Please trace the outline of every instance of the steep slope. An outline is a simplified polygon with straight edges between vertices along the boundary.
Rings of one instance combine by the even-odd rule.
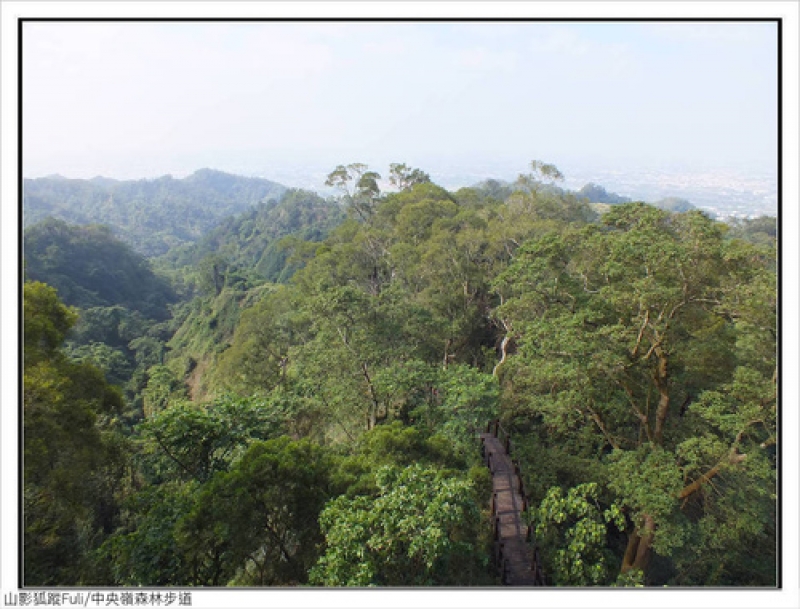
[[[318,242],[323,240],[332,229],[344,220],[345,214],[341,206],[336,203],[327,201],[315,193],[292,188],[286,192],[278,202],[263,203],[239,215],[228,217],[196,243],[173,249],[158,261],[160,265],[175,268],[202,266],[203,260],[209,257],[218,257],[223,260],[226,267],[251,270],[261,279],[278,282],[286,281],[297,268],[297,264],[290,260],[291,248],[286,246],[285,237],[298,242]]]

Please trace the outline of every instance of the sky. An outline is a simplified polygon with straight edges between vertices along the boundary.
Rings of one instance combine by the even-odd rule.
[[[27,178],[53,174],[84,178],[100,175],[123,179],[188,174],[202,166],[269,178],[271,170],[335,167],[339,163],[362,162],[385,172],[390,162],[401,162],[430,171],[523,170],[533,158],[570,168],[708,167],[729,170],[774,171],[777,161],[777,24],[766,22],[26,22],[23,26],[23,173]]]

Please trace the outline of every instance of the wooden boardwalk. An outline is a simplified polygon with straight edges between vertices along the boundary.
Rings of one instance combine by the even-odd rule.
[[[489,425],[489,432],[480,435],[483,447],[484,459],[492,474],[493,486],[492,507],[492,516],[494,520],[494,537],[495,541],[494,556],[504,586],[546,586],[539,564],[536,548],[530,543],[531,533],[520,517],[529,505],[525,494],[518,464],[513,461],[509,454],[511,446],[509,436],[496,421]]]

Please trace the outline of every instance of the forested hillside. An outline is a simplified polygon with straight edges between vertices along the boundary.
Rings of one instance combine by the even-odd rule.
[[[452,192],[433,183],[428,173],[397,163],[388,168],[389,192],[382,192],[379,172],[357,163],[335,167],[327,182],[341,193],[336,203],[297,189],[231,215],[186,243],[147,263],[102,229],[47,220],[26,230],[25,339],[25,585],[234,586],[500,586],[493,560],[490,475],[481,458],[478,434],[495,418],[512,432],[531,506],[523,516],[533,526],[548,586],[775,586],[777,562],[777,323],[776,232],[768,220],[722,224],[695,210],[673,212],[638,202],[610,201],[602,209],[558,185],[562,177],[554,166],[536,161],[511,185],[492,180]]]
[[[289,261],[295,245],[320,241],[337,225],[344,219],[344,212],[341,206],[334,202],[327,201],[313,192],[290,189],[277,200],[259,204],[239,215],[227,217],[196,243],[174,248],[162,257],[160,265],[165,268],[197,267],[208,263],[212,258],[231,268],[236,268],[272,282],[286,282],[298,267],[296,263]]]
[[[55,287],[66,304],[82,308],[121,305],[144,315],[164,320],[169,314],[167,306],[177,298],[168,281],[154,274],[146,260],[114,236],[108,227],[99,225],[77,226],[51,217],[24,230],[24,249],[25,273],[30,279],[47,283]]]
[[[116,238],[107,227],[95,225],[84,226],[72,225],[60,220],[48,218],[24,230],[24,271],[27,280],[42,283],[54,288],[61,301],[79,313],[77,320],[66,338],[65,350],[73,360],[94,364],[104,371],[108,381],[124,390],[128,406],[127,415],[134,418],[141,409],[141,392],[147,381],[149,367],[163,361],[166,341],[171,334],[172,306],[178,302],[179,296],[168,280],[154,272],[149,261]]]
[[[168,175],[157,179],[120,181],[104,178],[86,180],[51,177],[23,180],[23,224],[26,228],[49,216],[74,224],[101,224],[111,227],[115,235],[145,256],[158,256],[179,245],[196,241],[225,217],[242,212],[259,203],[277,199],[285,191],[285,187],[265,179],[240,177],[204,168],[183,179],[175,179]]]

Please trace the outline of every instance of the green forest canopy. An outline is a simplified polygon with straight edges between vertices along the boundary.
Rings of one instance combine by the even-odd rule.
[[[500,583],[490,565],[489,472],[482,466],[475,434],[496,416],[513,433],[532,507],[528,516],[538,536],[550,585],[774,586],[776,582],[777,299],[775,234],[767,221],[741,222],[731,228],[695,210],[677,213],[638,203],[621,203],[600,214],[582,197],[559,188],[560,171],[536,161],[513,185],[490,181],[451,193],[402,163],[391,166],[393,192],[381,193],[378,173],[361,164],[341,165],[328,179],[343,192],[338,207],[302,191],[290,191],[281,201],[258,205],[157,262],[158,273],[102,229],[49,221],[26,231],[25,340],[25,581],[27,585],[269,585],[486,586]]]
[[[194,242],[225,217],[243,212],[256,204],[279,198],[287,188],[281,185],[261,178],[247,178],[209,169],[202,169],[180,180],[167,175],[157,179],[120,181],[97,177],[91,180],[70,179],[59,177],[25,179],[23,183],[23,226],[28,227],[48,217],[53,217],[75,224],[103,224],[111,227],[114,233],[139,253],[149,256],[161,255],[178,245]]]

